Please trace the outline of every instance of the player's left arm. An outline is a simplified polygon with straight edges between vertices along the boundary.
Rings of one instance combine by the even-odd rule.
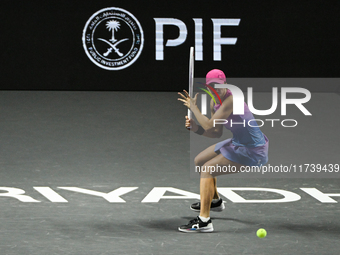
[[[220,107],[214,114],[210,119],[203,115],[200,111],[196,104],[192,106],[191,110],[194,114],[197,120],[200,124],[204,130],[208,131],[214,129],[216,129],[216,125],[214,128],[214,120],[223,119],[223,120],[228,118],[233,111],[233,99],[232,95],[225,99]]]

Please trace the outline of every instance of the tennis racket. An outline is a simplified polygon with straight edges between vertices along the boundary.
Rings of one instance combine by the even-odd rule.
[[[188,92],[191,99],[193,97],[193,93],[194,75],[194,47],[190,47],[189,64],[189,88]],[[187,114],[189,119],[191,119],[191,111],[192,110],[188,109],[188,114]]]

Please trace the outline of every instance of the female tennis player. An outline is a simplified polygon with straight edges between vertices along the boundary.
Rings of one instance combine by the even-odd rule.
[[[233,96],[230,90],[223,88],[214,89],[221,99],[222,104],[216,104],[211,99],[211,117],[210,119],[202,114],[196,104],[198,93],[192,99],[184,89],[184,93],[177,93],[182,97],[178,99],[194,113],[199,125],[192,119],[186,118],[185,127],[198,135],[203,135],[207,137],[214,138],[221,137],[223,130],[223,125],[216,124],[214,128],[214,120],[219,119],[223,119],[228,121],[224,126],[233,133],[233,138],[222,141],[209,147],[197,155],[195,159],[195,165],[206,171],[200,171],[200,202],[191,205],[192,210],[200,212],[199,216],[188,223],[179,227],[179,231],[186,232],[213,232],[213,225],[210,216],[210,210],[215,211],[222,211],[224,208],[223,200],[218,195],[216,183],[216,176],[231,173],[227,172],[207,171],[213,167],[217,168],[228,167],[224,169],[237,169],[232,173],[239,172],[242,166],[260,166],[266,164],[268,160],[268,140],[253,120],[249,126],[248,121],[254,119],[253,114],[250,112],[246,103],[244,103],[244,115],[233,115]],[[215,83],[222,84],[226,84],[226,77],[222,70],[214,69],[207,73],[206,78],[206,84],[213,88]],[[231,122],[238,123],[245,123],[245,125],[232,125]]]

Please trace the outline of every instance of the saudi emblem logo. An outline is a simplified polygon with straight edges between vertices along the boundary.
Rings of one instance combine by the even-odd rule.
[[[123,9],[114,7],[105,8],[92,15],[85,25],[82,38],[84,50],[91,61],[101,68],[109,70],[121,70],[133,64],[138,58],[142,52],[144,41],[144,37],[142,28],[138,20],[129,12]]]

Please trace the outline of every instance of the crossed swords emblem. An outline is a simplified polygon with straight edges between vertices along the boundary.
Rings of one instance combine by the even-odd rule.
[[[114,43],[112,43],[107,40],[100,38],[97,39],[105,42],[111,47],[106,50],[108,51],[103,54],[106,57],[113,51],[120,57],[124,56],[123,55],[116,46],[122,42],[128,40],[128,38],[124,39],[122,39]]]

